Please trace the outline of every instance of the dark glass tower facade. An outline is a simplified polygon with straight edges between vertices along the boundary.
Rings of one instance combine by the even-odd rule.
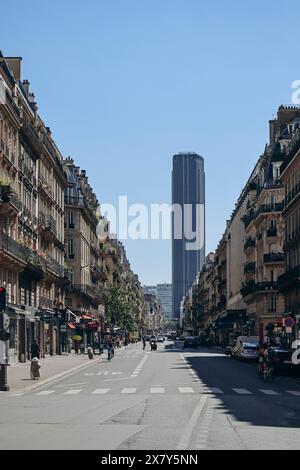
[[[204,160],[202,157],[194,153],[179,153],[173,157],[172,186],[173,222],[172,251],[172,292],[173,312],[174,318],[179,318],[180,314],[180,304],[183,298],[192,284],[196,276],[201,269],[204,262],[205,254],[205,183]],[[198,240],[193,243],[191,237],[193,231]],[[180,209],[183,217],[179,218]]]

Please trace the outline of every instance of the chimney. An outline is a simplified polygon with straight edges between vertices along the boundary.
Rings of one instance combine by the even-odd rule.
[[[22,84],[26,94],[27,99],[29,96],[30,82],[27,80],[23,80]]]
[[[8,66],[16,81],[20,81],[21,79],[21,67],[22,57],[5,57],[5,60]]]

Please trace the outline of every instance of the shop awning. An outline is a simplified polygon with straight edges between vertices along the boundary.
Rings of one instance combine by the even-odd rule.
[[[7,305],[5,309],[5,313],[7,313],[9,315],[24,315],[24,310],[21,309],[13,306],[14,305]]]
[[[73,324],[72,323],[68,323],[67,326],[69,329],[76,329],[76,326]]]

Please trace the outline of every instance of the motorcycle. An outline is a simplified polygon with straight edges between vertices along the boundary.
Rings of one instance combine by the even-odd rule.
[[[150,345],[151,343],[151,351],[156,351],[157,349],[157,343],[155,341],[151,341]]]

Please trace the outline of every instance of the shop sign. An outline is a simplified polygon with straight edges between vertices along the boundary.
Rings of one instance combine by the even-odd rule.
[[[61,328],[61,332],[66,332],[67,330],[67,325],[63,325],[65,324],[61,325],[60,330]]]

